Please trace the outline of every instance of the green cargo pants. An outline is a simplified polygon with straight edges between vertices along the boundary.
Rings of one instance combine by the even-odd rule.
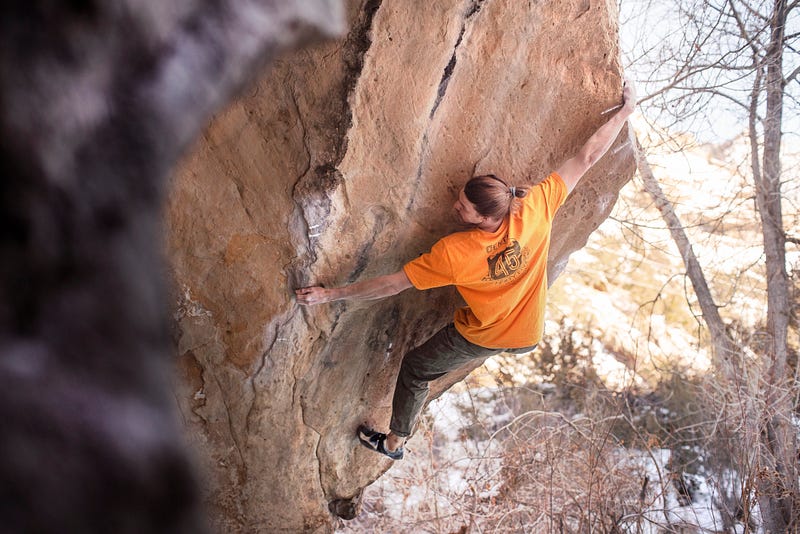
[[[472,360],[478,358],[483,359],[502,352],[523,353],[531,352],[537,346],[511,349],[492,349],[473,344],[465,339],[451,323],[439,331],[425,343],[405,355],[399,373],[394,394],[390,427],[392,433],[398,436],[409,436],[428,395],[429,389],[429,382],[438,378]]]

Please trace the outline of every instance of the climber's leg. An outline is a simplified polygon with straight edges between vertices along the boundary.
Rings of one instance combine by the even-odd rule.
[[[390,427],[391,431],[386,442],[387,449],[392,450],[406,437],[410,435],[417,417],[427,398],[429,390],[428,383],[476,358],[485,358],[503,351],[499,349],[491,349],[479,346],[469,342],[450,324],[438,332],[424,344],[410,352],[404,357],[398,377],[393,399],[393,409]]]

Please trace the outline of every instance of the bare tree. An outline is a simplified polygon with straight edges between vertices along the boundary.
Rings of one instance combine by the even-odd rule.
[[[750,146],[750,174],[755,187],[755,207],[760,217],[765,261],[767,302],[766,325],[767,342],[763,355],[767,364],[767,379],[762,383],[763,416],[746,424],[757,425],[760,436],[758,498],[764,526],[768,532],[787,532],[800,527],[796,428],[793,422],[794,398],[792,390],[797,370],[790,369],[788,334],[791,317],[789,276],[786,267],[787,233],[783,225],[781,155],[784,105],[796,108],[795,86],[800,70],[796,45],[799,33],[787,30],[787,24],[797,21],[791,15],[799,5],[797,0],[676,0],[673,6],[682,21],[675,29],[681,36],[658,48],[641,47],[639,59],[640,68],[650,58],[659,57],[646,81],[659,87],[644,99],[647,108],[663,123],[686,126],[688,118],[712,121],[708,111],[727,107],[746,119],[746,131]],[[717,355],[717,366],[730,370],[724,359],[740,351],[727,332],[710,292],[701,267],[671,205],[661,190],[644,156],[639,155],[639,170],[647,190],[653,197],[680,251],[694,288]]]
[[[711,334],[713,348],[718,359],[724,360],[740,351],[729,334],[710,289],[701,265],[695,253],[691,242],[672,204],[667,197],[655,177],[652,169],[635,134],[631,129],[632,142],[636,148],[635,152],[638,171],[642,179],[645,191],[653,197],[656,206],[665,222],[673,240],[676,244],[692,284],[702,312],[702,316]],[[721,362],[717,360],[717,366],[721,367]]]

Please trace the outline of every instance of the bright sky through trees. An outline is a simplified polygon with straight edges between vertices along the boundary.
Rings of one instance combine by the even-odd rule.
[[[737,101],[746,103],[752,87],[751,53],[739,36],[720,31],[709,32],[709,28],[717,23],[720,11],[728,0],[670,0],[666,2],[649,0],[620,0],[622,62],[627,74],[637,82],[644,114],[659,126],[675,132],[689,132],[701,141],[714,142],[725,141],[745,132],[747,125],[747,112]],[[792,145],[800,142],[800,77],[796,77],[787,85],[783,116],[784,142]],[[783,59],[785,77],[800,67],[800,9],[792,9],[789,14],[786,30],[787,44]],[[686,81],[676,81],[676,67],[688,52],[696,54],[694,60],[700,62],[707,58],[708,67]],[[698,99],[701,103],[692,107],[675,99],[698,81],[715,90]],[[769,0],[753,0],[752,5],[764,5],[762,12],[769,12]],[[670,93],[651,98],[672,83],[675,87]],[[662,104],[664,109],[657,113],[653,108]]]

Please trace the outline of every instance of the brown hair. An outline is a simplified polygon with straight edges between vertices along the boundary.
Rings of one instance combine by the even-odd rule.
[[[491,218],[501,219],[510,213],[513,207],[515,198],[523,198],[528,192],[528,186],[515,187],[509,186],[506,181],[492,174],[474,176],[465,184],[464,193],[468,200],[474,205],[476,210],[480,215]]]

